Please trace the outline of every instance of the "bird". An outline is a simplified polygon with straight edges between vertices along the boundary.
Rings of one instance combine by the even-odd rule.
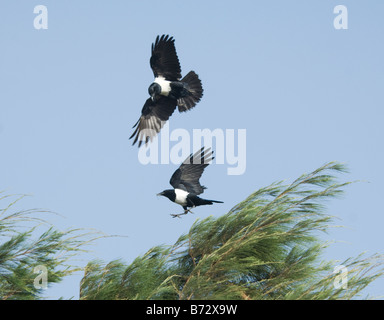
[[[204,170],[214,158],[212,155],[213,151],[209,148],[202,147],[200,150],[186,158],[177,170],[173,174],[170,180],[170,184],[174,188],[165,190],[157,194],[157,196],[162,196],[166,197],[171,201],[182,206],[184,210],[184,212],[180,214],[171,214],[171,216],[180,218],[180,216],[189,213],[187,212],[194,213],[188,208],[194,208],[203,205],[211,205],[214,203],[223,203],[222,201],[202,199],[198,196],[205,191],[206,187],[200,184],[199,180]]]
[[[133,145],[137,142],[139,147],[144,143],[146,144],[156,136],[177,107],[180,112],[184,112],[193,108],[201,99],[203,95],[203,89],[201,81],[195,72],[191,71],[182,78],[181,73],[181,69],[173,37],[168,35],[157,36],[151,48],[150,66],[154,75],[154,80],[148,88],[148,92],[150,96],[145,102],[139,119],[132,128],[136,128],[129,139],[134,138]]]

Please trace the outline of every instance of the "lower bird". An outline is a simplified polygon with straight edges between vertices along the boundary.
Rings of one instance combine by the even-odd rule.
[[[222,201],[202,199],[198,195],[204,192],[205,187],[200,184],[199,180],[204,170],[214,158],[212,156],[213,152],[208,148],[206,149],[203,147],[194,154],[188,157],[173,174],[170,180],[170,183],[174,189],[167,189],[156,195],[166,197],[170,200],[182,206],[184,210],[184,212],[180,214],[171,214],[172,217],[179,217],[188,213],[188,212],[193,213],[189,208],[194,208],[203,205],[211,205],[214,203],[223,203]]]

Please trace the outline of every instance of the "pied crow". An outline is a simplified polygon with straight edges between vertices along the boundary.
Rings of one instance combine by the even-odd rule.
[[[174,38],[167,35],[157,36],[157,37],[151,48],[150,66],[153,72],[155,79],[148,89],[150,97],[146,101],[142,109],[142,115],[133,127],[136,128],[130,138],[134,138],[133,145],[139,140],[138,147],[145,141],[145,144],[159,133],[164,124],[169,118],[177,107],[180,113],[191,109],[199,102],[203,94],[203,90],[201,82],[197,75],[194,71],[190,71],[183,79],[181,75],[181,69],[174,43]]]
[[[172,175],[170,182],[174,189],[167,189],[156,195],[166,197],[170,200],[182,206],[184,210],[184,212],[180,214],[171,214],[172,217],[179,217],[192,211],[187,208],[193,208],[197,206],[206,205],[211,205],[214,203],[224,203],[221,201],[203,199],[197,196],[204,192],[205,187],[200,184],[199,180],[204,170],[215,157],[212,157],[213,151],[210,151],[210,147],[206,149],[203,147],[194,154],[189,156]]]

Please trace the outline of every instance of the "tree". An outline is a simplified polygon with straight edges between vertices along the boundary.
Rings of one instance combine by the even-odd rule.
[[[187,233],[183,235],[171,246],[156,246],[127,265],[119,259],[106,264],[96,260],[89,262],[84,270],[84,275],[80,285],[80,299],[242,299],[350,299],[359,297],[363,288],[383,274],[383,256],[377,255],[366,257],[362,255],[340,263],[347,274],[334,273],[335,262],[321,260],[321,254],[328,245],[319,239],[319,234],[328,230],[333,218],[325,213],[324,201],[341,195],[348,183],[338,183],[335,175],[347,171],[339,163],[329,163],[311,173],[303,175],[288,185],[278,182],[255,192],[224,215],[216,218],[211,216],[195,222]],[[22,197],[16,199],[0,193],[0,300],[41,299],[45,280],[50,284],[59,282],[66,276],[80,268],[69,263],[71,258],[84,250],[85,245],[101,237],[100,233],[87,232],[77,229],[58,231],[41,218],[42,210],[16,210],[17,206]],[[46,279],[39,274],[39,270],[48,274]]]
[[[80,298],[85,300],[98,299],[350,299],[358,297],[363,288],[383,274],[383,257],[377,254],[369,257],[360,256],[345,260],[342,264],[347,272],[347,286],[338,285],[342,275],[333,272],[336,263],[321,261],[321,254],[328,245],[319,240],[319,233],[327,230],[332,222],[332,217],[324,213],[323,201],[341,195],[345,186],[350,183],[337,183],[335,175],[346,171],[343,165],[331,162],[308,174],[304,174],[289,185],[278,182],[254,192],[245,200],[234,207],[226,214],[218,218],[210,217],[195,222],[187,234],[182,235],[174,245],[154,247],[128,265],[119,260],[104,264],[100,261],[92,261],[86,266],[80,289]]]
[[[24,196],[15,199],[11,196],[0,192],[0,300],[18,300],[41,299],[43,290],[48,284],[60,282],[66,276],[79,269],[78,267],[68,264],[69,259],[79,252],[84,250],[84,246],[98,237],[98,232],[85,232],[79,229],[72,229],[61,232],[49,225],[47,221],[39,217],[46,211],[34,209],[30,210],[19,210],[15,209]]]

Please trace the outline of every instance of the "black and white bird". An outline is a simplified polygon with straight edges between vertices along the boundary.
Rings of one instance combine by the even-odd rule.
[[[157,36],[155,43],[152,44],[151,51],[150,66],[153,72],[155,78],[153,83],[149,86],[148,91],[150,98],[147,99],[142,109],[142,115],[133,127],[136,128],[130,138],[134,138],[133,145],[138,141],[139,148],[144,141],[146,143],[159,133],[164,124],[173,113],[177,106],[180,113],[191,109],[198,103],[203,95],[203,90],[201,82],[198,76],[194,71],[190,71],[186,76],[182,78],[181,73],[181,69],[174,42],[174,38],[167,35],[162,35],[161,37]]]
[[[210,151],[210,148],[206,149],[203,147],[194,154],[189,156],[172,175],[170,182],[174,189],[167,189],[156,195],[166,197],[170,200],[182,206],[184,210],[184,212],[180,214],[170,214],[174,217],[179,217],[192,211],[188,208],[194,208],[203,205],[211,205],[214,203],[223,203],[222,201],[210,200],[200,198],[198,195],[204,192],[205,187],[200,184],[199,180],[204,170],[215,157],[212,157],[213,151]]]

